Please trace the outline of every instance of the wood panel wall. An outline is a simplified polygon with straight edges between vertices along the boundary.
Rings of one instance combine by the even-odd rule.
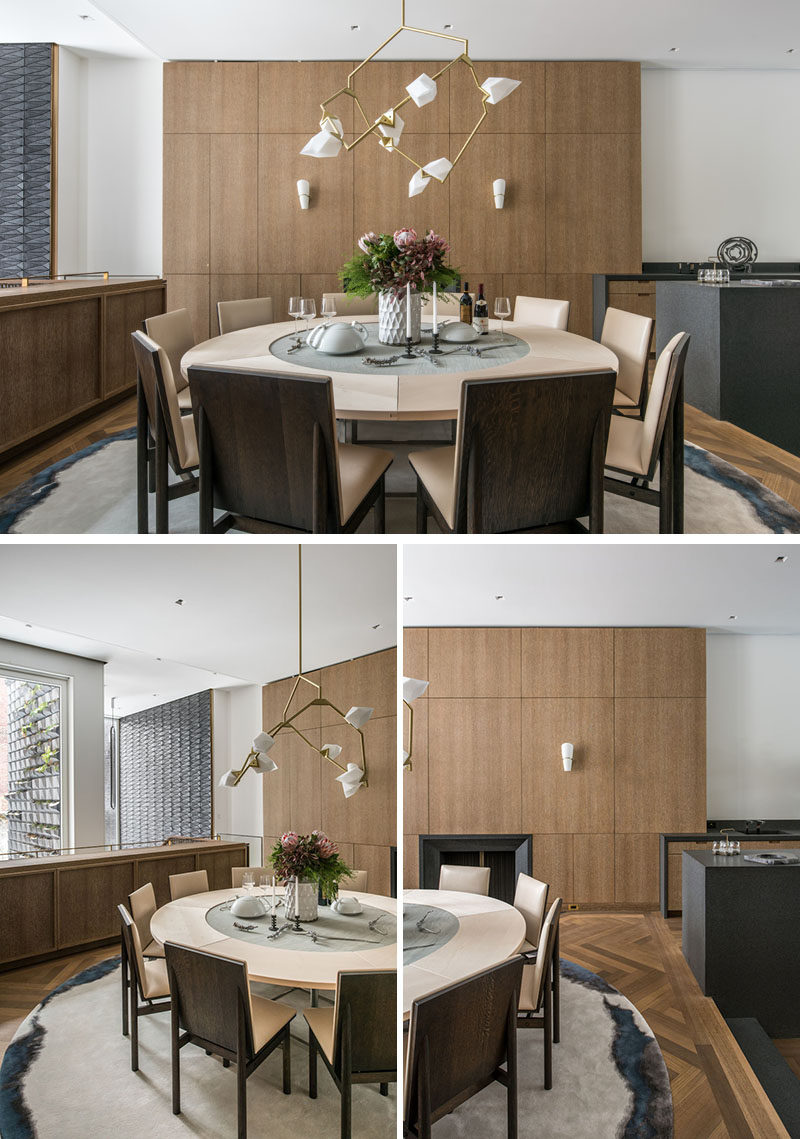
[[[661,628],[410,628],[405,631],[404,672],[430,680],[429,689],[415,705],[413,771],[404,777],[405,885],[418,886],[418,840],[421,833],[531,833],[533,846],[533,872],[569,903],[599,907],[656,907],[658,900],[658,833],[706,829],[705,629]],[[559,746],[568,740],[576,747],[572,773],[563,772]]]
[[[633,62],[489,62],[479,64],[478,72],[521,78],[523,86],[491,112],[452,177],[443,185],[431,183],[422,195],[409,200],[406,188],[413,169],[401,156],[388,154],[370,139],[332,161],[302,157],[298,152],[317,128],[320,101],[342,86],[352,65],[346,62],[173,62],[164,67],[164,273],[169,281],[168,306],[190,308],[198,339],[216,334],[216,300],[271,294],[277,316],[286,312],[289,295],[339,290],[337,270],[352,254],[357,239],[365,230],[393,230],[408,223],[421,231],[431,226],[451,240],[453,261],[473,286],[483,280],[490,300],[499,293],[548,296],[572,300],[570,330],[591,336],[591,274],[641,272],[640,67]],[[455,153],[477,120],[479,104],[469,72],[456,67],[439,81],[439,97],[426,108],[406,107],[403,149],[421,161]],[[362,74],[364,107],[377,117],[414,77],[436,64],[417,62],[374,62]],[[500,176],[508,181],[504,210],[494,210],[491,182]],[[301,211],[294,184],[301,177],[311,181],[311,209]],[[352,101],[336,108],[347,131],[352,127]]]
[[[365,730],[369,785],[347,800],[335,778],[340,773],[295,736],[282,733],[271,755],[279,765],[278,770],[263,779],[265,850],[268,854],[279,835],[290,828],[303,833],[320,828],[339,845],[343,858],[352,868],[368,870],[369,891],[389,895],[391,882],[391,847],[396,846],[396,704],[397,700],[396,649],[391,649],[327,667],[307,675],[322,686],[323,695],[337,707],[346,710],[355,705],[375,708]],[[335,742],[343,747],[339,762],[360,761],[356,734],[328,709],[314,707],[296,722],[298,727],[316,746]],[[263,687],[263,725],[266,731],[280,720],[293,683],[293,677]]]

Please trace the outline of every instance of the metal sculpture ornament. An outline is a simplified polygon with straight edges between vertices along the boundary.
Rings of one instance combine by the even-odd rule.
[[[755,242],[746,237],[737,236],[726,239],[720,243],[717,252],[718,259],[729,269],[740,270],[756,262],[758,255],[758,250]]]
[[[369,136],[375,136],[385,151],[398,153],[416,168],[409,184],[409,198],[425,191],[432,178],[443,184],[464,153],[488,114],[488,106],[497,104],[520,85],[520,81],[502,77],[489,77],[480,83],[469,53],[468,39],[407,25],[405,14],[406,0],[401,0],[401,25],[349,74],[346,85],[320,104],[322,113],[319,132],[312,137],[300,153],[315,158],[336,158],[343,149],[348,152]],[[402,150],[399,143],[405,124],[399,112],[410,101],[420,108],[433,101],[438,93],[437,80],[458,64],[463,64],[471,73],[480,102],[480,112],[477,122],[452,161],[444,156],[420,163]],[[373,120],[367,115],[355,87],[355,80],[361,70],[402,32],[412,32],[462,44],[462,52],[432,76],[423,73],[407,86],[405,97]],[[350,97],[363,121],[364,129],[349,142],[345,140],[342,122],[329,108],[339,97]]]

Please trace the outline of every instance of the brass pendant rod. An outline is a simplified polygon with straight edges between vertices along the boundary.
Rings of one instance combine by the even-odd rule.
[[[302,660],[302,544],[298,542],[298,665],[298,673],[301,677],[303,673]]]

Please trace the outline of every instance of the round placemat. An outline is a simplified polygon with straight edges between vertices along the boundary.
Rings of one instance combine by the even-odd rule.
[[[531,353],[530,344],[511,334],[493,331],[469,344],[455,344],[440,340],[441,355],[417,356],[409,360],[403,356],[404,347],[381,344],[378,339],[378,324],[374,323],[364,325],[368,332],[368,339],[363,349],[355,353],[346,355],[328,355],[304,344],[295,351],[288,350],[297,341],[293,333],[282,337],[270,343],[270,351],[276,358],[296,365],[303,370],[317,370],[327,373],[337,372],[374,374],[385,370],[393,374],[442,374],[489,369],[517,361]],[[432,342],[429,330],[423,330],[420,343],[411,347],[416,351],[430,352]],[[472,355],[469,349],[476,349],[486,354]],[[384,365],[368,362],[369,360],[387,361]]]
[[[451,939],[459,929],[459,920],[454,914],[437,907],[431,907],[414,904],[405,904],[403,910],[403,964],[408,965],[420,960],[439,949]]]
[[[391,945],[396,942],[396,918],[394,914],[363,904],[362,913],[357,915],[341,914],[324,905],[319,908],[319,917],[315,922],[300,923],[302,932],[295,932],[293,926],[276,936],[271,937],[270,918],[268,914],[253,918],[236,917],[229,909],[229,901],[215,906],[207,911],[206,920],[213,929],[229,937],[256,944],[294,950],[332,952],[362,951],[367,948]],[[278,906],[277,923],[279,930],[287,922]],[[375,929],[369,930],[369,924],[376,920]],[[246,930],[238,927],[254,927]]]

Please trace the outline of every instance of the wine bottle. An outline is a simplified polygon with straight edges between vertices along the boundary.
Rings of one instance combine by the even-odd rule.
[[[474,323],[481,335],[487,335],[489,331],[489,318],[488,305],[484,296],[484,287],[482,283],[479,286],[478,296],[474,308]]]
[[[460,299],[459,305],[460,307],[460,321],[472,325],[473,315],[473,303],[469,291],[469,284],[465,281],[465,290]]]

